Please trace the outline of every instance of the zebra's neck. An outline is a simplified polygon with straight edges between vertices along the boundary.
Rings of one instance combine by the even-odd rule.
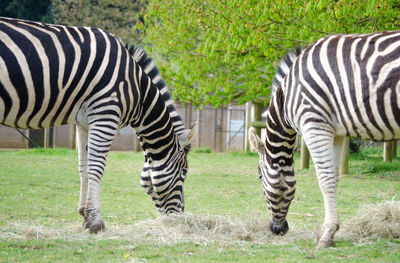
[[[155,161],[159,160],[163,160],[172,152],[176,151],[178,146],[178,135],[174,129],[173,122],[162,95],[151,80],[147,76],[142,78],[140,82],[141,108],[137,110],[138,115],[134,116],[131,125],[134,128],[147,159],[150,159]]]
[[[289,172],[293,169],[293,151],[296,140],[296,131],[290,127],[285,120],[284,107],[284,96],[281,87],[279,87],[276,92],[269,106],[266,121],[267,126],[266,129],[266,139],[265,143],[268,157],[266,161],[272,169],[276,171],[279,168],[284,171]]]

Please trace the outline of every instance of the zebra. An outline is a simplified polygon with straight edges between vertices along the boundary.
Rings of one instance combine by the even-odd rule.
[[[140,183],[160,213],[165,214],[184,211],[183,184],[188,170],[187,155],[190,144],[195,135],[195,125],[190,129],[186,129],[174,106],[172,98],[153,61],[141,47],[128,47],[110,33],[97,28],[63,26],[2,17],[0,21],[0,124],[16,128],[33,129],[52,127],[67,124],[77,125],[80,186],[80,196],[77,210],[84,220],[84,226],[91,234],[106,229],[100,211],[100,184],[105,167],[107,154],[118,129],[130,125],[135,131],[145,154],[145,162],[140,177]]]
[[[317,248],[334,246],[334,235],[340,229],[336,201],[336,189],[338,181],[338,173],[343,139],[348,136],[358,137],[376,141],[388,141],[400,139],[400,31],[364,34],[331,35],[320,39],[301,51],[291,51],[282,62],[277,74],[285,77],[277,77],[275,93],[272,95],[266,119],[266,138],[264,143],[250,127],[249,140],[259,154],[259,170],[266,199],[271,214],[270,229],[273,233],[283,235],[289,230],[286,218],[291,201],[295,193],[295,183],[293,153],[297,134],[302,136],[309,150],[315,167],[319,185],[324,200],[325,212],[324,224],[317,238]]]

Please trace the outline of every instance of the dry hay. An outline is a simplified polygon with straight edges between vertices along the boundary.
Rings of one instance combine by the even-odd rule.
[[[356,216],[345,222],[338,236],[343,238],[361,242],[367,240],[381,238],[392,238],[396,239],[400,238],[400,201],[386,201],[379,204],[373,205],[365,205],[360,208]]]
[[[312,234],[305,230],[293,229],[285,236],[273,236],[269,229],[268,219],[266,215],[258,215],[245,220],[233,219],[225,216],[205,215],[200,215],[189,213],[184,213],[175,215],[163,216],[153,219],[149,219],[127,226],[118,226],[109,224],[104,232],[96,235],[89,234],[88,231],[71,223],[61,228],[51,228],[40,225],[33,226],[25,223],[14,223],[4,227],[0,227],[0,239],[60,239],[67,240],[100,239],[107,239],[124,240],[138,242],[166,244],[172,244],[182,242],[191,242],[203,245],[216,242],[224,244],[230,244],[232,243],[243,244],[248,242],[262,244],[286,244],[304,238],[312,238]]]
[[[163,243],[173,243],[187,241],[203,244],[216,242],[223,243],[242,243],[249,242],[261,244],[283,244],[291,242],[298,239],[304,238],[305,231],[294,231],[284,237],[277,237],[269,231],[268,217],[265,215],[256,215],[248,219],[243,220],[233,219],[229,217],[210,215],[201,215],[186,213],[185,214],[168,216],[161,217],[155,220],[149,220],[138,223],[151,239],[155,239]]]
[[[282,245],[303,239],[313,239],[313,231],[294,225],[285,236],[273,236],[269,230],[268,216],[261,213],[242,220],[225,216],[203,215],[189,213],[177,214],[179,215],[161,216],[156,218],[139,221],[132,225],[121,226],[108,224],[106,231],[96,235],[91,235],[76,222],[65,224],[61,227],[49,227],[38,224],[34,225],[22,222],[9,224],[0,228],[0,239],[51,239],[74,240],[101,239],[109,239],[148,243],[171,244],[182,242],[191,242],[204,245],[209,243],[236,244],[256,243],[266,245]],[[358,242],[378,238],[400,238],[400,202],[392,201],[374,205],[363,206],[355,217],[343,223],[341,229],[337,235],[337,239],[351,240]]]

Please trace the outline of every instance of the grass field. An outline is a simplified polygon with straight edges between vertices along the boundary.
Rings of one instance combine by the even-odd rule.
[[[393,262],[400,261],[400,238],[370,238],[356,239],[346,234],[346,224],[354,217],[361,206],[368,204],[377,204],[387,200],[400,201],[400,160],[396,159],[391,163],[382,163],[380,149],[363,149],[360,154],[350,156],[350,175],[339,178],[338,205],[342,228],[336,235],[336,248],[316,250],[313,239],[315,230],[322,224],[324,208],[313,167],[308,170],[296,169],[297,187],[296,195],[289,212],[288,219],[290,230],[285,237],[274,237],[267,231],[269,216],[257,171],[258,155],[246,153],[207,153],[193,152],[189,154],[189,171],[185,184],[185,216],[168,218],[160,217],[150,199],[140,187],[139,176],[144,158],[142,153],[128,153],[114,152],[110,153],[101,189],[101,210],[107,229],[103,234],[91,235],[81,228],[82,221],[77,212],[77,204],[79,196],[79,177],[77,171],[77,152],[64,149],[46,150],[0,151],[0,262],[310,262]]]

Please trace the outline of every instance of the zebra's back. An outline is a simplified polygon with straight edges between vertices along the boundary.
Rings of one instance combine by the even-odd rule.
[[[123,69],[127,60],[127,53],[116,39],[110,34],[99,29],[82,27],[71,27],[45,24],[15,19],[0,18],[0,123],[11,127],[32,128],[52,127],[75,121],[76,114],[84,101],[92,94],[97,92],[101,89],[110,89],[115,86],[118,80],[122,80],[125,74],[114,69]],[[122,57],[119,59],[112,59],[118,56]]]
[[[394,31],[371,34],[359,35],[338,35],[322,38],[304,50],[298,57],[284,81],[282,87],[285,94],[285,108],[287,119],[296,130],[301,131],[300,127],[308,123],[323,123],[327,128],[331,127],[337,135],[350,135],[378,141],[400,139],[400,31]]]

